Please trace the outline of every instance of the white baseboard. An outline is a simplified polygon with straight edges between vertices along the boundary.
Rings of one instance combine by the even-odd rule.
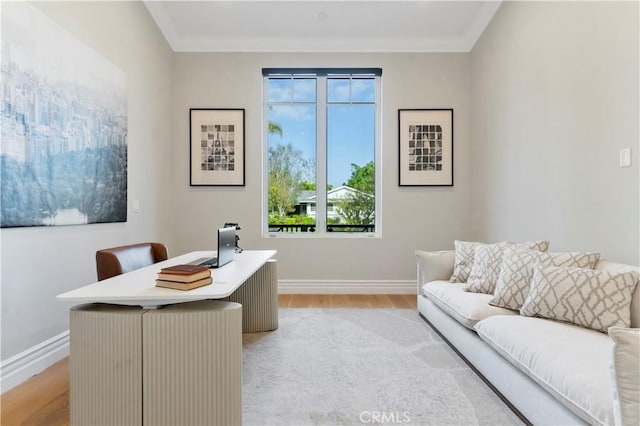
[[[417,285],[415,280],[278,280],[278,290],[280,294],[411,294],[415,295],[417,292]]]
[[[24,351],[2,362],[0,366],[1,375],[0,378],[0,390],[3,393],[31,378],[31,377],[40,373],[58,361],[69,355],[69,332],[68,330]]]

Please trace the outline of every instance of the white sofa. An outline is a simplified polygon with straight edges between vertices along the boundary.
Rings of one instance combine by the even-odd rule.
[[[429,252],[429,259],[418,261],[418,310],[421,315],[521,418],[535,425],[614,424],[610,363],[611,359],[611,342],[606,334],[567,323],[539,318],[521,316],[518,312],[488,305],[493,295],[465,292],[465,283],[450,283],[449,278],[453,272],[455,256],[453,251]],[[636,286],[631,303],[631,327],[640,327],[640,290]],[[638,267],[600,260],[594,268],[616,272],[638,271]]]

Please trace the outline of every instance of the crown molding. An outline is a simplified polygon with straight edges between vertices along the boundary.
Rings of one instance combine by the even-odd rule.
[[[174,26],[172,21],[160,1],[146,0],[143,2],[167,42],[173,51],[177,51],[175,46],[179,41],[180,38],[177,31]]]
[[[471,51],[493,18],[493,17],[501,5],[503,0],[498,0],[484,3],[479,13],[467,32],[466,36],[464,37],[467,47],[467,52]]]
[[[174,52],[297,52],[305,52],[318,53],[322,52],[347,53],[359,52],[368,53],[378,52],[419,53],[463,53],[470,52],[501,4],[502,0],[484,3],[480,12],[472,23],[464,36],[458,38],[426,39],[418,37],[255,37],[189,37],[180,35],[166,11],[161,1],[143,1],[168,43]]]
[[[282,38],[271,37],[249,38],[230,38],[183,38],[172,43],[172,47],[175,52],[311,52],[315,53],[326,52],[468,52],[468,42],[464,40],[427,40],[416,38],[375,38],[371,37],[351,38],[314,37]]]

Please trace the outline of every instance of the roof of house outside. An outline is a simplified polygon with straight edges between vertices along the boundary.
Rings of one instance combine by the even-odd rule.
[[[298,196],[298,198],[296,204],[300,204],[306,200],[313,196],[315,196],[315,190],[302,190]]]
[[[332,189],[327,192],[327,201],[331,202],[334,201],[338,201],[345,198],[348,194],[353,193],[363,193],[358,190],[348,186],[343,185]],[[301,191],[300,195],[298,198],[297,204],[316,204],[316,195],[315,191]]]

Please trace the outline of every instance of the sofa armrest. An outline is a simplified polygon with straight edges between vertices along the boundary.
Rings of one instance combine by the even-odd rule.
[[[427,251],[415,250],[417,261],[417,274],[418,294],[421,294],[421,288],[425,283],[437,280],[449,280],[453,272],[455,260],[455,250],[437,251]]]

